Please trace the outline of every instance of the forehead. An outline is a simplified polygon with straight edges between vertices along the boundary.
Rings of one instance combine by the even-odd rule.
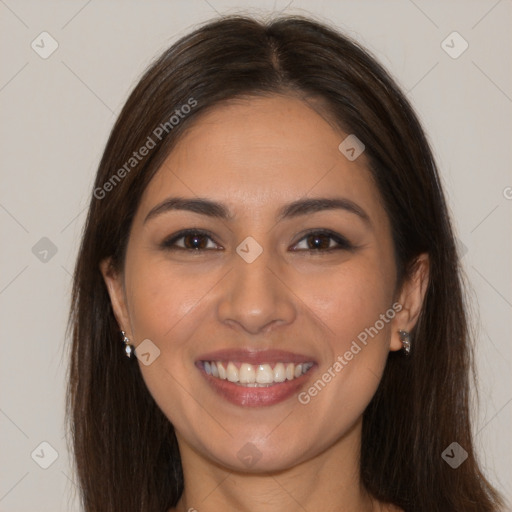
[[[241,208],[254,211],[273,207],[274,203],[286,202],[307,196],[330,196],[341,195],[360,202],[369,209],[379,208],[379,195],[371,177],[364,153],[352,162],[339,149],[339,145],[348,135],[330,124],[314,104],[285,96],[272,96],[234,100],[215,107],[193,123],[177,144],[144,192],[140,208],[141,214],[170,195],[209,197],[223,202],[234,211]]]

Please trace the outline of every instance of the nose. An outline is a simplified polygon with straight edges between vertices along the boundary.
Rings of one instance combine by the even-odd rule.
[[[297,309],[294,294],[279,273],[279,266],[273,261],[269,251],[264,251],[254,262],[248,263],[236,254],[234,258],[234,268],[228,275],[224,285],[224,290],[219,300],[217,312],[219,321],[232,327],[253,334],[263,333],[273,328],[291,323],[296,319]]]

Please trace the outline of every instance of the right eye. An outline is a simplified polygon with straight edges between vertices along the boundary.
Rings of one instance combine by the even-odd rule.
[[[162,242],[161,247],[166,250],[184,250],[193,251],[214,250],[218,250],[218,246],[215,242],[214,243],[210,234],[202,230],[192,229],[187,229],[174,234]]]

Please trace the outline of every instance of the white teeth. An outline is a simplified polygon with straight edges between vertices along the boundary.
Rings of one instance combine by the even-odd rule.
[[[218,362],[220,363],[217,363],[217,367],[219,376],[219,378],[225,380],[227,376],[226,371],[222,363]]]
[[[239,377],[239,381],[241,384],[256,383],[256,374],[254,366],[250,364],[244,363],[240,365]]]
[[[274,369],[270,364],[253,365],[248,363],[242,363],[238,365],[231,361],[225,362],[205,361],[203,364],[205,373],[219,379],[229,381],[245,387],[265,387],[275,383],[279,383],[297,378],[304,374],[313,366],[312,362],[299,364],[278,362],[274,365]]]
[[[227,379],[231,382],[238,382],[239,380],[239,372],[237,367],[231,362],[229,362],[227,366],[226,372],[227,374]]]
[[[258,366],[256,377],[256,382],[260,384],[268,384],[273,382],[273,378],[274,376],[273,371],[269,364],[264,364]]]
[[[286,379],[286,374],[285,367],[283,363],[277,363],[275,367],[274,368],[274,376],[273,378],[274,382],[284,382]]]

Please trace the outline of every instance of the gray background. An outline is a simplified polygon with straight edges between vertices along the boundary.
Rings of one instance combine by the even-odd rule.
[[[68,342],[64,334],[68,308],[72,271],[96,168],[113,122],[133,86],[150,60],[197,24],[219,14],[242,12],[262,14],[283,10],[287,13],[313,14],[321,20],[329,20],[367,47],[394,75],[416,109],[432,142],[453,215],[471,293],[472,319],[476,335],[480,404],[475,403],[476,444],[489,479],[510,498],[512,494],[510,428],[512,424],[511,347],[512,288],[511,269],[512,176],[510,172],[512,131],[511,0],[439,1],[402,0],[384,1],[287,1],[232,2],[219,0],[163,1],[44,1],[0,0],[1,68],[0,74],[1,156],[0,222],[2,238],[0,266],[1,349],[0,356],[0,511],[79,511],[74,481],[64,435],[64,397]],[[51,48],[48,36],[38,36],[45,30],[58,42],[58,49],[45,60],[30,46],[34,40],[40,52]],[[470,46],[456,59],[444,50],[459,53],[464,41],[446,37],[456,30]]]

